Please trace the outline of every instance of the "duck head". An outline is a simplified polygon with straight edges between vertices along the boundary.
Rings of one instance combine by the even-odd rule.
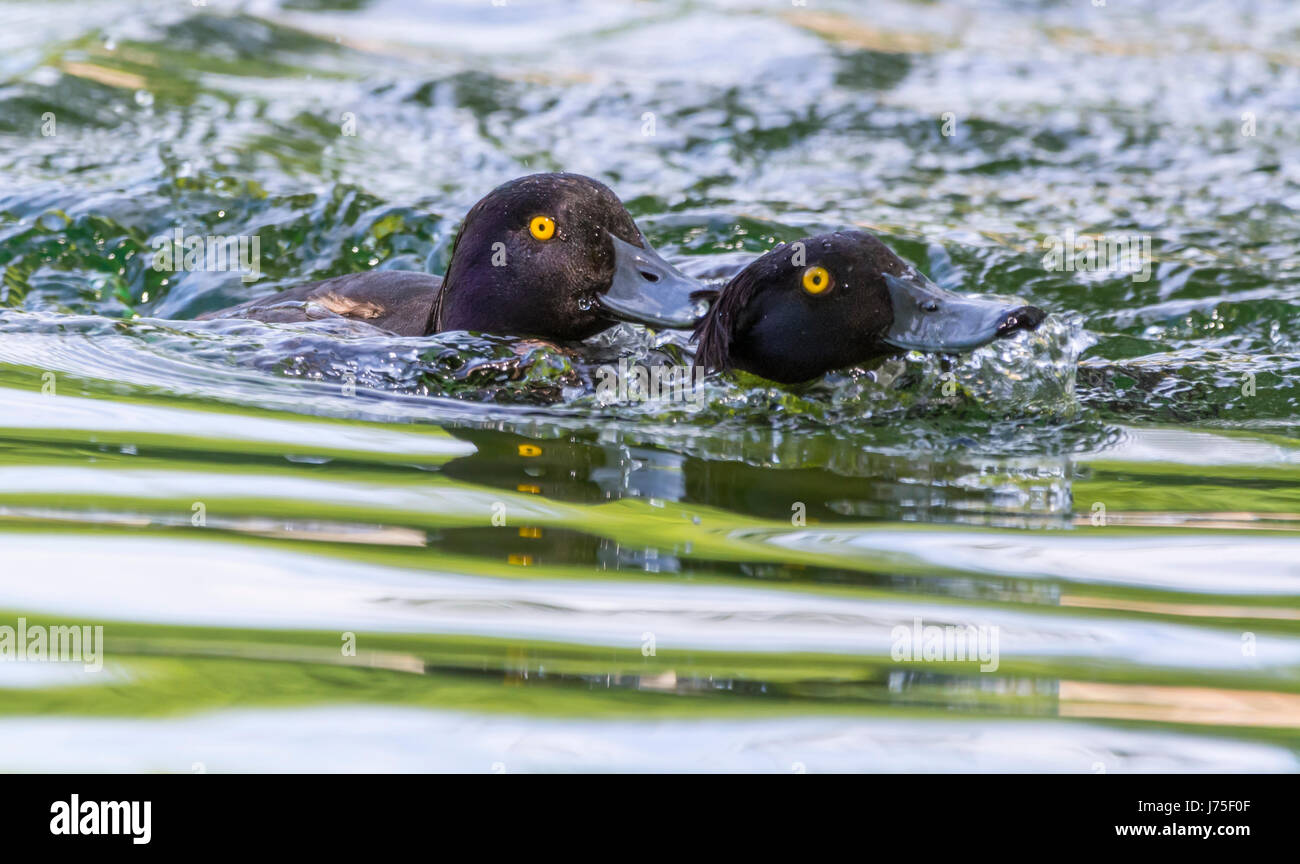
[[[696,296],[705,286],[672,267],[650,246],[617,196],[603,184],[580,174],[534,174],[503,184],[477,203],[469,212],[455,242],[445,281],[431,312],[429,331],[465,330],[580,341],[622,320],[667,328],[690,328],[698,317]]]
[[[907,350],[961,353],[1022,330],[1035,330],[1047,314],[1039,308],[965,297],[939,287],[902,260],[875,237],[864,231],[846,231],[809,237],[791,244],[782,244],[749,265],[724,287],[707,315],[697,324],[694,337],[699,343],[695,364],[710,370],[740,369],[780,383],[805,382],[837,368],[857,365],[876,356]]]

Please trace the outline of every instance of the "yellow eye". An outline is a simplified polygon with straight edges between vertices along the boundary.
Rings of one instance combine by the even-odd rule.
[[[805,270],[802,277],[802,283],[804,290],[810,294],[817,295],[823,293],[831,287],[831,276],[825,268],[818,266],[812,266]]]
[[[554,235],[555,229],[555,223],[550,217],[538,215],[534,217],[530,220],[529,227],[530,232],[534,238],[544,241],[551,239]]]

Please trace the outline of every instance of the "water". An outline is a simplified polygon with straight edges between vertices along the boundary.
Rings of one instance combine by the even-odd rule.
[[[76,663],[0,662],[0,770],[800,770],[1297,771],[1300,748],[1300,304],[1299,8],[1287,2],[1071,3],[816,3],[577,3],[253,2],[241,4],[5,2],[0,59],[0,625],[103,625],[107,657],[98,671]],[[616,402],[592,387],[600,363],[687,359],[685,340],[624,325],[576,350],[498,337],[393,338],[347,323],[192,322],[194,315],[306,280],[379,267],[442,270],[463,212],[498,182],[535,170],[577,170],[610,183],[657,246],[694,273],[723,272],[780,242],[850,225],[869,228],[948,289],[1018,296],[1053,312],[1042,328],[958,359],[908,355],[792,390],[716,377],[688,402]],[[237,272],[154,272],[151,239],[173,232],[259,236],[261,279],[244,283]],[[1069,233],[1151,238],[1151,275],[1044,270],[1044,239]],[[997,662],[908,661],[893,654],[917,622],[997,634]]]

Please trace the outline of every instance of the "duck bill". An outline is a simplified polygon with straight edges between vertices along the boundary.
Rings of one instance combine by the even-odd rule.
[[[697,295],[708,292],[703,283],[682,273],[666,261],[648,244],[643,249],[609,235],[614,249],[615,270],[611,286],[607,292],[598,296],[599,303],[613,318],[656,327],[682,329],[691,328],[704,312]]]
[[[996,300],[969,298],[941,288],[919,273],[912,271],[900,276],[883,274],[893,305],[893,322],[882,341],[901,349],[940,353],[957,353],[969,351],[1019,331],[1036,329],[1047,314],[1037,307],[1020,305]]]

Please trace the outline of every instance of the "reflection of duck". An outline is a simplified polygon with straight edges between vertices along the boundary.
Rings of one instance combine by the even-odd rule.
[[[587,504],[631,498],[686,504],[794,525],[868,520],[905,521],[923,513],[930,521],[987,524],[1065,524],[1071,513],[1070,477],[1067,460],[1029,460],[958,453],[919,459],[913,454],[863,451],[860,442],[824,436],[808,443],[816,458],[803,461],[774,443],[771,453],[758,464],[645,446],[590,443],[570,438],[543,440],[500,431],[452,428],[450,433],[475,445],[475,453],[447,462],[440,471],[448,477],[481,486],[538,495],[551,500]]]
[[[859,441],[847,440],[815,448],[821,455],[817,465],[783,457],[780,469],[731,460],[690,458],[684,463],[685,501],[800,527],[820,523],[875,521],[914,521],[1031,527],[1068,525],[1071,517],[1071,479],[1066,458],[981,456],[956,452],[919,457],[914,453],[865,452]]]
[[[445,279],[428,274],[397,270],[354,273],[308,284],[199,317],[203,319],[240,317],[272,322],[293,322],[331,315],[360,320],[404,336],[420,336],[452,329],[508,335],[528,335],[560,340],[581,340],[624,320],[679,329],[694,323],[694,297],[705,286],[672,267],[651,248],[618,197],[602,183],[576,174],[538,174],[520,178],[498,187],[470,210],[457,237]]]
[[[606,446],[565,439],[542,440],[499,431],[451,428],[452,435],[474,444],[475,454],[449,461],[442,469],[443,473],[458,480],[570,502],[591,503],[628,497],[641,497],[672,501],[682,500],[684,491],[682,468],[685,456],[648,447]]]
[[[538,496],[538,506],[545,507],[545,499],[594,505],[630,496],[676,502],[683,499],[683,456],[649,448],[606,446],[565,439],[539,439],[493,430],[453,428],[450,434],[474,444],[475,453],[444,463],[440,473],[457,481],[518,493]],[[527,514],[508,506],[503,509],[504,522],[498,527],[443,529],[429,539],[445,551],[467,555],[482,555],[484,549],[491,549],[509,566],[596,564],[602,569],[671,572],[680,569],[680,560],[669,551],[639,544],[626,545],[607,537],[570,528],[544,527],[531,523]]]
[[[695,328],[699,346],[696,363],[707,369],[740,369],[784,384],[808,381],[834,369],[859,364],[875,356],[909,349],[947,353],[964,352],[1020,330],[1035,330],[1046,315],[1041,309],[961,296],[940,288],[910,267],[875,237],[863,231],[846,231],[812,237],[779,246],[750,264],[724,287],[710,311]]]

